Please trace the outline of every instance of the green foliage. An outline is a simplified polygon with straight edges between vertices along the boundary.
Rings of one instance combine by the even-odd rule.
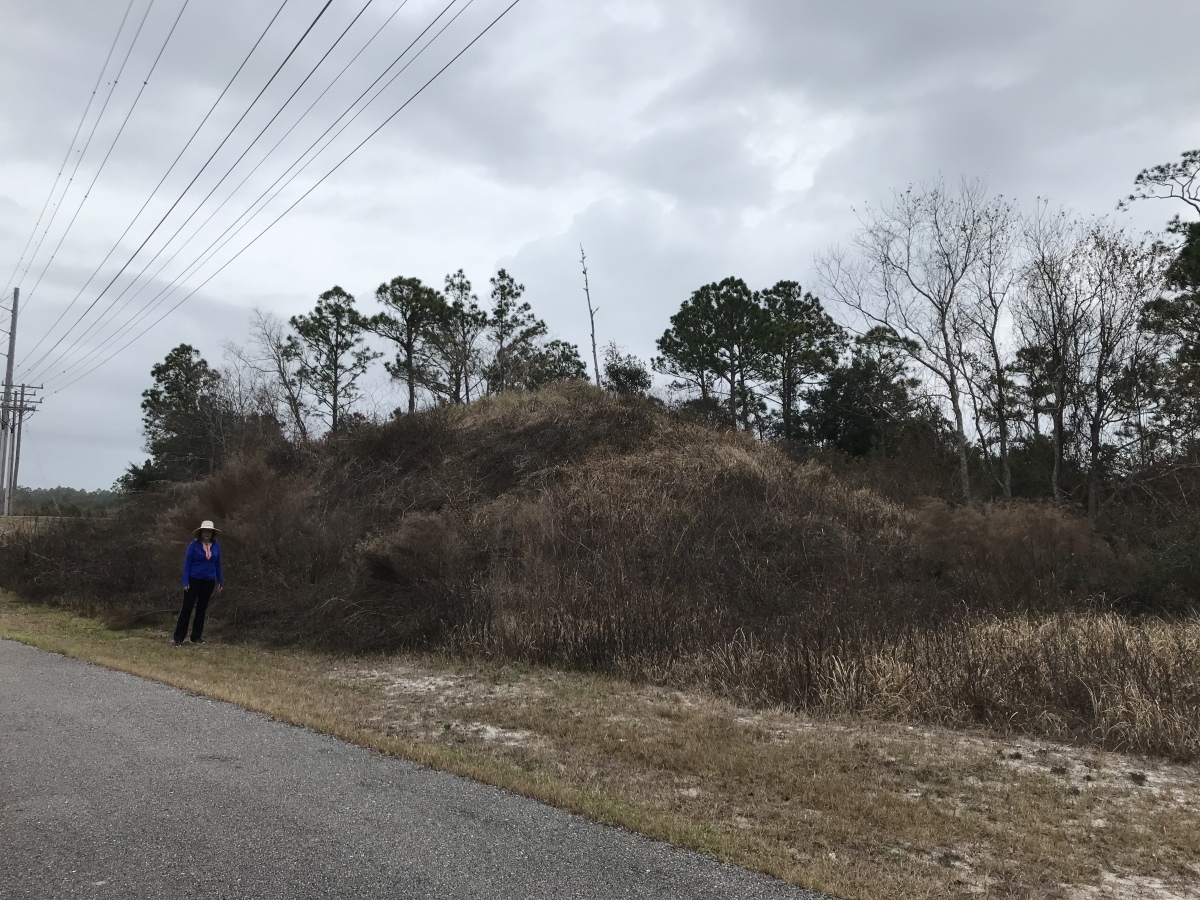
[[[1166,291],[1144,307],[1140,324],[1142,330],[1164,341],[1168,355],[1159,365],[1146,368],[1156,379],[1147,389],[1157,404],[1157,437],[1177,452],[1194,452],[1200,439],[1200,221],[1184,222],[1176,214],[1167,226],[1168,251],[1174,256],[1166,272]],[[1121,203],[1122,207],[1135,200],[1163,199],[1184,204],[1200,215],[1200,148],[1183,152],[1179,160],[1144,169],[1135,177],[1135,191]]]
[[[1179,161],[1159,164],[1141,171],[1135,178],[1135,190],[1120,205],[1125,206],[1132,201],[1148,199],[1163,199],[1180,201],[1192,207],[1196,213],[1200,213],[1200,148],[1182,152]]]
[[[1177,218],[1168,226],[1168,232],[1175,240],[1172,262],[1167,270],[1167,291],[1143,307],[1140,325],[1143,330],[1162,339],[1170,354],[1152,374],[1155,378],[1150,387],[1159,406],[1159,424],[1166,439],[1177,447],[1185,447],[1200,439],[1200,222],[1182,222]]]
[[[1192,510],[1174,521],[1154,527],[1138,522],[1137,534],[1142,545],[1145,562],[1141,567],[1140,577],[1132,592],[1125,600],[1125,605],[1136,609],[1175,615],[1186,615],[1200,608],[1200,511]]]
[[[587,380],[587,371],[577,346],[558,339],[553,339],[542,344],[531,347],[519,368],[525,373],[521,387],[532,390],[540,388],[555,382],[574,380]]]
[[[503,268],[490,279],[492,308],[488,323],[487,336],[493,346],[493,357],[486,371],[488,393],[495,394],[526,386],[531,374],[531,366],[536,364],[537,344],[548,332],[546,324],[535,316],[529,303],[521,301],[525,288],[514,280]]]
[[[446,313],[435,325],[429,341],[434,351],[430,354],[428,374],[430,378],[428,386],[440,400],[456,404],[469,403],[478,393],[483,377],[483,366],[480,342],[488,327],[488,314],[478,306],[478,299],[463,271],[459,270],[444,279],[444,299],[450,302]]]
[[[643,361],[631,354],[622,354],[620,348],[614,343],[609,343],[605,348],[602,386],[607,392],[628,396],[643,396],[650,390],[652,383],[651,375]]]
[[[673,377],[672,389],[698,392],[702,401],[709,400],[720,382],[729,424],[748,428],[763,406],[754,389],[754,383],[761,368],[765,352],[766,314],[759,297],[739,278],[730,277],[718,282],[707,284],[696,290],[671,319],[671,326],[656,343],[660,354],[653,362],[655,370]]]
[[[847,364],[833,368],[823,384],[804,391],[806,408],[797,415],[797,436],[801,440],[855,457],[862,457],[875,453],[893,457],[901,450],[909,433],[930,424],[931,410],[919,402],[918,383],[907,374],[907,356],[896,345],[896,337],[877,327],[856,340],[851,357]]]
[[[730,278],[698,288],[671,319],[671,326],[658,340],[659,355],[653,361],[654,370],[672,377],[671,390],[692,395],[696,409],[709,409],[711,400],[719,395],[724,405],[727,424],[745,429],[764,425],[768,399],[779,407],[779,435],[794,438],[802,389],[834,367],[846,338],[842,330],[825,312],[819,300],[794,281],[781,281],[763,292],[753,292],[742,279]]]
[[[397,345],[395,361],[386,362],[384,366],[393,379],[404,381],[408,391],[408,413],[416,412],[417,389],[432,382],[433,363],[431,358],[437,347],[436,337],[440,329],[444,328],[453,311],[439,292],[423,284],[420,279],[397,277],[378,287],[374,296],[386,311],[373,316],[368,323],[370,330]]]
[[[812,454],[800,445],[835,451],[841,466],[916,472],[895,495],[1030,497],[1084,504],[1095,522],[1147,466],[1192,465],[1200,451],[1200,223],[1173,220],[1164,239],[1151,242],[1100,219],[1082,220],[1061,212],[1022,216],[1013,205],[970,183],[956,194],[944,190],[900,196],[864,239],[889,253],[884,274],[833,254],[823,292],[878,325],[847,350],[847,335],[814,295],[788,279],[758,291],[736,276],[702,285],[683,302],[660,337],[651,367],[669,378],[676,410],[691,419],[784,440],[790,454]],[[310,410],[320,410],[332,430],[365,423],[353,410],[359,380],[375,357],[363,338],[370,331],[395,344],[384,369],[406,388],[409,414],[422,402],[466,404],[488,395],[535,389],[588,375],[576,345],[555,339],[524,297],[525,287],[503,268],[490,279],[489,308],[483,309],[462,269],[446,276],[441,292],[412,277],[396,277],[375,290],[381,311],[365,318],[339,286],[322,294],[313,313],[290,320],[295,334],[266,342],[268,410],[294,421],[291,433],[303,443]],[[147,436],[162,453],[126,473],[126,486],[195,475],[163,472],[189,458],[207,472],[222,453],[230,425],[221,392],[239,389],[213,375],[211,449],[178,446],[186,429],[148,424]],[[1174,199],[1200,210],[1200,150],[1139,174],[1134,198]],[[609,344],[600,381],[610,394],[646,395],[653,382],[645,363]],[[940,485],[947,449],[958,466],[956,487]],[[938,235],[949,241],[954,259],[939,260]],[[878,295],[886,308],[881,312],[867,302]],[[938,290],[926,297],[918,287],[927,282]],[[155,422],[171,418],[156,407]]]
[[[558,339],[547,339],[548,328],[545,322],[535,316],[529,303],[521,300],[525,288],[503,269],[490,279],[492,308],[486,323],[486,336],[492,347],[491,360],[484,370],[488,393],[497,394],[516,389],[533,390],[557,381],[586,379],[586,368],[575,345]],[[478,323],[478,312],[464,305],[460,314],[459,333],[468,332]]]
[[[703,287],[693,294],[693,304],[711,323],[710,340],[708,344],[710,363],[717,378],[725,383],[730,424],[749,429],[752,417],[761,410],[761,402],[753,390],[756,377],[761,370],[764,359],[768,322],[760,297],[752,292],[743,280],[731,277]]]
[[[654,370],[673,379],[669,386],[674,391],[698,395],[700,400],[707,402],[713,395],[716,378],[714,358],[715,326],[707,309],[694,296],[684,302],[679,311],[670,318],[670,326],[657,341],[659,355],[652,360]]]
[[[61,486],[50,488],[38,488],[18,487],[14,496],[14,511],[15,515],[76,517],[85,516],[103,516],[116,509],[122,499],[121,493],[113,490],[83,490]]]
[[[220,439],[222,411],[218,399],[220,377],[191,345],[182,344],[169,352],[165,359],[152,368],[153,385],[142,394],[143,429],[150,458],[140,466],[132,464],[118,483],[124,491],[141,491],[160,481],[194,481],[214,472],[222,460],[224,447]]]
[[[310,314],[291,317],[290,323],[295,333],[287,338],[286,353],[295,363],[305,390],[310,393],[318,409],[322,410],[331,431],[340,431],[343,420],[359,396],[357,384],[372,361],[380,356],[365,346],[364,334],[370,323],[354,306],[354,297],[336,285],[319,296],[316,306]]]
[[[1177,217],[1168,225],[1168,234],[1178,239],[1175,258],[1167,272],[1168,283],[1173,289],[1189,296],[1197,303],[1196,295],[1200,293],[1200,222],[1183,222]],[[1190,329],[1192,334],[1200,334],[1200,326],[1197,325],[1194,311]]]
[[[831,371],[837,363],[846,341],[845,333],[824,310],[819,300],[794,281],[781,281],[761,293],[765,321],[762,335],[763,345],[761,372],[771,396],[780,407],[779,436],[789,440],[797,437],[797,416],[803,389]]]

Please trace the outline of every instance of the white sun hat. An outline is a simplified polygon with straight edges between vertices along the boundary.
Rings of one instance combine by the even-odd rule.
[[[220,533],[219,529],[216,528],[212,520],[203,520],[198,528],[196,528],[193,533],[197,535],[204,530],[209,530],[216,534]]]

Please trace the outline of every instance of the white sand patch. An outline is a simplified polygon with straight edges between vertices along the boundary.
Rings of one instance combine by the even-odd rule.
[[[345,673],[345,680],[374,683],[380,685],[387,695],[404,694],[415,694],[420,695],[449,693],[454,691],[461,680],[459,676],[445,675],[418,675],[408,676],[376,670],[360,670]]]
[[[800,718],[794,713],[778,711],[766,711],[759,713],[744,713],[733,718],[736,723],[746,728],[759,731],[775,743],[789,743],[794,741],[801,735],[822,729],[837,731],[849,730],[841,726],[820,724]]]
[[[534,699],[545,696],[545,689],[528,681],[510,682],[498,682],[487,677],[470,674],[424,673],[405,668],[389,669],[334,669],[330,675],[331,679],[348,683],[366,684],[381,688],[386,697],[397,699],[406,697],[425,698],[438,702],[480,701],[492,699]]]
[[[454,730],[477,737],[486,742],[501,744],[507,746],[516,746],[528,743],[536,736],[532,731],[517,729],[509,729],[486,723],[466,723],[454,725]]]
[[[448,693],[456,689],[462,680],[457,676],[439,675],[429,675],[416,677],[403,677],[395,676],[387,680],[384,690],[389,694],[421,694]]]
[[[1123,876],[1105,872],[1100,886],[1085,886],[1063,885],[1070,900],[1141,900],[1200,900],[1200,878],[1177,881],[1151,877]]]
[[[645,724],[642,718],[625,714],[618,713],[606,716],[604,720],[607,724],[641,726]]]
[[[961,746],[999,751],[997,764],[1024,774],[1061,778],[1080,790],[1099,787],[1120,789],[1152,796],[1161,802],[1185,806],[1200,804],[1200,772],[1196,768],[1158,760],[1049,742],[1023,739],[998,741],[972,737],[959,740]]]

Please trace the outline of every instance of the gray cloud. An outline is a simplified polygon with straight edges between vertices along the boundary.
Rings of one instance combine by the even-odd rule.
[[[786,276],[809,282],[813,252],[845,238],[855,221],[852,206],[882,200],[892,188],[934,177],[983,176],[996,191],[1027,200],[1042,194],[1086,212],[1109,213],[1138,170],[1200,143],[1200,72],[1191,63],[1200,10],[1191,0],[1010,2],[756,0],[735,4],[706,0],[618,0],[586,5],[524,0],[500,26],[277,227],[169,319],[95,375],[51,399],[30,425],[37,461],[25,465],[28,483],[108,484],[140,451],[138,403],[152,364],[182,340],[217,360],[223,340],[244,335],[249,308],[258,304],[287,316],[304,310],[335,281],[368,302],[375,284],[402,272],[439,284],[444,273],[464,266],[482,294],[496,265],[507,265],[528,288],[528,298],[559,335],[582,344],[588,333],[577,262],[580,242],[588,249],[600,334],[647,358],[670,315],[696,285],[735,273],[760,286]],[[81,287],[220,91],[273,10],[271,4],[193,1],[93,195],[21,322],[29,348]],[[0,278],[11,271],[78,120],[126,0],[6,0],[0,54]],[[295,0],[166,186],[165,198],[181,190],[321,5],[317,0]],[[296,155],[366,85],[438,6],[430,0],[415,0],[279,149]],[[501,7],[492,0],[481,0],[334,147],[349,149]],[[73,191],[92,176],[98,148],[106,147],[178,5],[158,0]],[[361,4],[337,2],[246,124],[256,131]],[[336,72],[397,3],[377,0],[322,71]],[[317,78],[266,136],[272,143],[326,83]],[[197,183],[206,190],[243,147],[238,136]],[[1140,226],[1158,226],[1171,213],[1164,207],[1142,207],[1131,214]],[[279,210],[338,158],[333,154],[276,202]],[[283,167],[271,161],[245,188],[263,190]],[[233,206],[198,237],[202,247],[232,220]],[[150,217],[130,234],[140,241]]]

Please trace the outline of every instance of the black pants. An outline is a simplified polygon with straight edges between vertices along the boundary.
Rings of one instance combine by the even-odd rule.
[[[174,642],[183,642],[194,607],[195,613],[191,634],[192,641],[198,641],[202,639],[206,611],[217,582],[211,579],[193,579],[184,593],[183,602],[174,634]]]

